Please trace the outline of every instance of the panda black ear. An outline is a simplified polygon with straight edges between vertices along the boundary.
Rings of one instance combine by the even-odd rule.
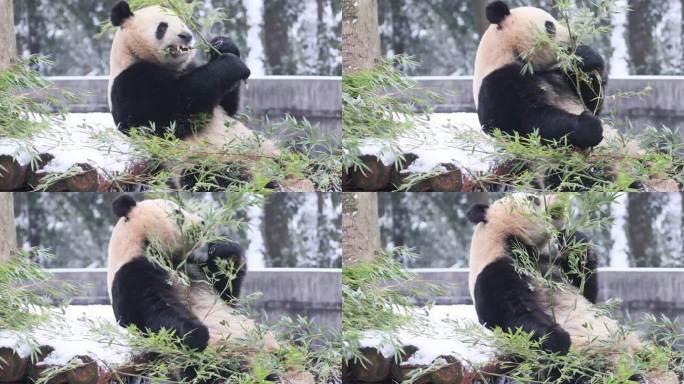
[[[510,15],[510,11],[507,5],[502,1],[495,1],[487,5],[486,10],[486,16],[489,22],[493,24],[499,24],[506,16]]]
[[[130,212],[132,208],[136,206],[136,202],[134,198],[129,195],[122,195],[113,200],[112,205],[112,210],[114,214],[118,217],[126,217]]]
[[[125,1],[120,1],[111,9],[111,21],[114,26],[117,27],[123,24],[124,21],[133,15],[128,3]]]
[[[471,223],[476,224],[482,222],[486,222],[486,215],[489,205],[485,204],[481,204],[477,203],[479,204],[474,204],[470,207],[466,213],[466,216]]]

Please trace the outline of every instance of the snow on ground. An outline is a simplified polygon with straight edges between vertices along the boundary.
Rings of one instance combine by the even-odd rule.
[[[463,136],[467,135],[476,139],[486,148],[490,138],[483,133],[476,113],[436,113],[430,115],[430,120],[416,122],[416,128],[398,137],[395,142],[400,154],[413,153],[419,158],[407,168],[407,172],[428,172],[440,167],[440,163],[451,163],[460,168],[464,168],[474,172],[485,172],[489,170],[490,164],[487,159],[468,148],[464,147]],[[388,147],[389,141],[385,140],[370,139],[364,141],[361,146],[361,155],[373,155],[382,160],[385,165],[392,165],[396,159],[393,153]]]
[[[132,149],[125,136],[117,131],[111,113],[71,113],[65,115],[65,120],[55,120],[51,127],[39,132],[28,142],[21,140],[5,138],[0,140],[0,155],[11,155],[23,165],[27,164],[31,158],[28,146],[32,146],[39,153],[50,153],[55,157],[43,169],[48,172],[65,172],[73,165],[77,163],[87,163],[108,173],[125,171],[132,160],[128,154],[132,153]]]
[[[489,348],[482,346],[475,346],[463,341],[461,336],[455,333],[453,325],[444,321],[457,321],[462,325],[470,323],[480,326],[474,306],[470,305],[437,305],[430,308],[419,308],[415,311],[427,311],[430,326],[419,329],[401,329],[396,336],[402,346],[412,345],[418,350],[407,360],[402,364],[419,365],[425,365],[429,364],[439,357],[450,355],[472,364],[481,364],[486,363],[494,359],[494,353]],[[395,354],[392,345],[388,344],[386,335],[376,331],[365,331],[361,343],[361,347],[374,347],[386,357],[390,357]]]
[[[66,307],[64,315],[33,331],[30,336],[40,345],[48,345],[55,349],[43,360],[46,364],[55,365],[65,365],[75,356],[89,356],[98,361],[105,362],[110,365],[120,365],[130,360],[129,349],[123,346],[108,343],[102,336],[92,331],[91,324],[113,324],[124,334],[125,330],[117,325],[113,313],[112,307],[108,305],[91,305],[85,306],[74,305]],[[14,332],[6,330],[0,330],[0,347],[11,347],[22,357],[27,357],[30,352],[30,348],[24,338]]]

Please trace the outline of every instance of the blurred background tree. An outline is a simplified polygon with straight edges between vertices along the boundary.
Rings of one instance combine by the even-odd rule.
[[[201,2],[200,17],[210,9],[224,8],[229,18],[219,25],[203,27],[203,33],[209,37],[219,34],[229,36],[236,42],[254,75],[339,75],[341,71],[340,44],[341,19],[340,0],[207,0]],[[108,34],[98,38],[101,23],[108,20],[113,0],[22,0],[14,2],[14,15],[19,55],[39,54],[51,57],[56,65],[39,68],[44,75],[107,75],[112,35]]]
[[[378,0],[381,39],[383,55],[390,57],[401,54],[413,55],[420,65],[409,72],[415,75],[472,75],[475,56],[481,33],[489,26],[483,12],[489,0]],[[606,26],[611,31],[599,40],[590,43],[599,49],[608,62],[611,76],[634,75],[680,75],[684,73],[684,59],[683,40],[684,0],[615,0],[617,5],[628,5],[632,12],[616,14]],[[535,6],[546,10],[558,17],[553,7],[555,0],[505,0],[509,6]],[[577,4],[582,3],[592,8],[591,1],[573,0]]]
[[[249,267],[308,267],[341,268],[341,204],[339,194],[325,193],[278,193],[265,198],[263,205],[251,207],[239,211],[236,215],[250,223],[244,230],[223,233],[228,237],[237,241],[246,249]],[[107,250],[110,235],[117,218],[111,212],[111,201],[119,194],[107,193],[47,194],[15,193],[14,198],[14,211],[19,248],[38,247],[49,248],[56,257],[40,261],[44,268],[97,268],[106,266]],[[185,200],[200,199],[209,204],[219,205],[225,198],[224,193],[204,193],[200,194],[181,194]],[[144,196],[138,195],[136,200],[142,200]]]
[[[472,203],[488,203],[499,198],[501,194],[471,193],[382,193],[378,194],[379,218],[383,247],[391,249],[400,246],[413,247],[418,257],[414,259],[401,260],[405,265],[416,268],[467,267],[469,250],[473,227],[464,214]],[[684,204],[683,193],[631,193],[620,195],[614,203],[601,212],[593,212],[594,216],[612,217],[612,224],[607,228],[590,232],[600,257],[600,266],[621,267],[684,267]]]

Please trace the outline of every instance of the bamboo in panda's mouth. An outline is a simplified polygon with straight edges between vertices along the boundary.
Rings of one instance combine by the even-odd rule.
[[[172,56],[179,56],[187,53],[194,49],[192,46],[186,45],[168,45],[164,50],[166,53]]]

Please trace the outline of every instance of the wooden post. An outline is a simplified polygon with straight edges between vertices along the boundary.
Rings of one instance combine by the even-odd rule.
[[[343,73],[349,73],[361,69],[371,69],[381,57],[380,38],[378,27],[378,17],[377,0],[342,0],[342,15],[343,19],[342,30],[342,49]]]
[[[378,212],[377,193],[342,193],[342,241],[343,263],[348,265],[358,261],[370,261],[382,249],[380,237],[380,232],[378,220]]]
[[[0,0],[0,70],[5,70],[10,66],[17,53],[14,27],[13,4],[13,0]]]
[[[0,262],[8,261],[11,255],[17,248],[17,244],[13,202],[13,195],[10,193],[0,193]]]

